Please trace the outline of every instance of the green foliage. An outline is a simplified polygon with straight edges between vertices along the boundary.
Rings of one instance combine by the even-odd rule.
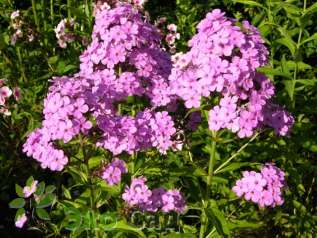
[[[85,47],[78,40],[65,49],[58,48],[53,28],[65,17],[73,17],[78,24],[75,29],[78,36],[89,38],[93,22],[91,1],[64,1],[60,0],[42,1],[18,1],[0,0],[0,78],[6,78],[10,87],[19,86],[22,90],[22,99],[12,109],[12,117],[3,117],[0,113],[0,173],[2,180],[0,184],[0,201],[13,209],[3,211],[8,215],[3,225],[11,228],[13,219],[26,212],[33,215],[31,224],[41,229],[42,234],[51,237],[148,237],[153,234],[159,237],[198,237],[202,223],[201,215],[206,214],[205,237],[287,237],[314,238],[317,233],[317,185],[317,108],[317,69],[314,65],[317,61],[317,2],[310,0],[263,0],[259,1],[237,0],[149,0],[146,6],[152,21],[162,16],[166,17],[168,23],[175,23],[182,37],[177,42],[177,50],[186,52],[187,42],[195,33],[197,24],[209,10],[218,7],[237,19],[247,19],[259,29],[270,51],[270,64],[258,70],[269,76],[277,88],[276,100],[287,107],[296,118],[295,128],[289,138],[277,138],[272,132],[264,131],[249,141],[237,140],[227,132],[217,135],[217,148],[214,155],[214,178],[208,182],[208,159],[212,152],[212,135],[202,126],[187,138],[193,141],[191,150],[186,148],[181,152],[161,156],[155,150],[124,157],[129,166],[129,174],[120,185],[111,187],[95,175],[100,167],[110,160],[111,155],[96,149],[80,137],[66,148],[73,157],[63,173],[54,174],[40,169],[39,165],[26,157],[22,152],[22,145],[28,133],[40,125],[42,114],[42,103],[48,88],[49,79],[53,76],[72,74],[78,70],[78,56]],[[129,183],[128,177],[147,175],[150,187],[181,188],[188,203],[188,212],[173,221],[171,227],[164,214],[158,214],[158,222],[152,222],[145,214],[142,218],[145,226],[141,226],[131,218],[134,211],[125,208],[120,197],[125,184]],[[287,174],[288,189],[285,194],[285,204],[281,207],[265,210],[237,199],[230,189],[234,181],[241,177],[241,170],[256,168],[260,163],[275,161]],[[10,24],[10,13],[19,8],[25,20],[33,28],[36,38],[35,42],[19,41],[14,45],[10,44],[11,29]],[[26,183],[28,187],[35,179],[41,180],[34,195],[30,198],[24,198],[23,189],[19,184]],[[128,107],[122,109],[132,114],[133,110]],[[44,181],[54,185],[45,186]],[[80,145],[85,144],[85,152]],[[206,192],[211,194],[205,199]],[[10,228],[6,236],[10,236]]]

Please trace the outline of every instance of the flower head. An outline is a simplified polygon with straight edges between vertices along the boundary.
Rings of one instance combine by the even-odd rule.
[[[23,189],[23,193],[25,198],[27,198],[31,196],[36,190],[38,182],[37,180],[34,180],[30,186],[25,186]]]
[[[111,185],[118,184],[121,180],[122,173],[123,174],[128,173],[125,162],[123,160],[115,159],[102,171],[102,173],[101,177],[105,180],[106,180],[109,185]]]
[[[260,173],[252,171],[247,171],[243,172],[243,178],[237,181],[235,186],[232,189],[237,196],[242,197],[249,201],[256,203],[261,207],[274,207],[278,205],[282,205],[284,201],[282,197],[282,190],[285,185],[284,175],[285,176],[284,172],[282,171],[273,164],[267,163],[262,168]]]
[[[17,228],[22,228],[26,222],[27,221],[27,217],[25,213],[23,213],[23,214],[19,216],[16,220],[15,225]]]

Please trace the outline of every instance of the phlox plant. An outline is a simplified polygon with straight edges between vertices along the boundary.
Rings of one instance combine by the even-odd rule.
[[[230,18],[220,9],[211,10],[197,25],[197,33],[188,41],[188,51],[177,52],[173,41],[179,38],[176,24],[167,25],[168,35],[162,38],[162,32],[143,15],[142,0],[130,3],[96,3],[94,13],[95,19],[91,36],[91,40],[79,57],[79,71],[70,76],[64,75],[52,77],[44,100],[43,119],[40,125],[28,135],[23,145],[23,152],[38,162],[41,169],[50,171],[66,179],[58,186],[59,194],[55,192],[55,186],[46,187],[31,177],[24,188],[16,187],[18,198],[10,202],[10,207],[18,209],[14,225],[19,228],[37,226],[52,236],[63,237],[148,237],[155,234],[164,237],[210,237],[230,237],[240,229],[260,227],[251,220],[232,215],[231,205],[253,207],[261,213],[272,211],[284,204],[287,187],[287,172],[278,167],[278,161],[254,161],[250,163],[236,163],[235,159],[255,140],[265,139],[272,127],[276,137],[290,137],[295,119],[284,107],[276,104],[274,98],[276,91],[272,81],[257,69],[268,64],[269,51],[258,29],[248,22]],[[74,19],[62,20],[55,29],[57,40],[61,48],[65,48],[75,40],[74,35],[64,30],[75,25]],[[233,140],[247,140],[244,144],[228,157],[222,146],[229,146]],[[141,227],[132,219],[137,212],[146,223],[148,217],[155,218]],[[223,194],[213,192],[221,183],[225,184]],[[166,229],[169,217],[176,217],[172,228]],[[240,179],[234,181],[233,172],[238,172]],[[227,205],[228,210],[219,208]],[[231,180],[228,184],[223,177]]]

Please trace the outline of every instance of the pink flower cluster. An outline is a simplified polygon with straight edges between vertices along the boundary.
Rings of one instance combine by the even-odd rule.
[[[235,186],[231,189],[240,197],[244,197],[247,201],[251,201],[258,204],[261,207],[273,207],[284,204],[284,201],[282,195],[282,190],[285,186],[285,173],[273,164],[267,163],[262,168],[260,173],[252,171],[247,171],[243,172],[243,178],[237,181]]]
[[[160,34],[165,38],[165,42],[169,48],[169,52],[172,54],[175,54],[176,52],[176,46],[175,44],[176,40],[180,39],[180,33],[177,32],[177,25],[174,24],[174,23],[167,25],[166,26],[166,21],[167,21],[166,17],[159,17],[155,22],[155,26],[156,26]]]
[[[93,5],[94,6],[93,15],[94,16],[95,16],[100,12],[106,10],[110,10],[108,9],[112,8],[121,3],[128,3],[132,5],[137,8],[137,9],[142,10],[144,5],[147,1],[148,0],[96,0]]]
[[[25,22],[22,19],[22,18],[21,14],[19,10],[12,12],[10,17],[12,22],[12,27],[14,31],[13,35],[11,37],[10,42],[11,40],[11,45],[15,45],[18,39],[22,39],[25,34],[27,37],[27,41],[29,42],[33,42],[35,37],[32,29],[26,26]]]
[[[62,19],[58,24],[54,30],[55,32],[56,38],[58,39],[58,43],[61,48],[66,48],[68,43],[74,42],[76,37],[74,33],[72,33],[75,23],[74,19]]]
[[[131,3],[138,7],[143,8],[144,4],[148,1],[146,0],[134,0],[130,1]]]
[[[268,108],[272,108],[270,100],[274,94],[274,87],[267,77],[261,74],[256,72],[257,68],[263,66],[267,63],[268,52],[258,30],[246,21],[243,21],[241,27],[237,25],[235,20],[226,18],[220,10],[217,9],[207,14],[206,18],[199,23],[198,28],[198,33],[189,41],[190,51],[185,54],[178,54],[174,57],[176,61],[170,77],[170,81],[171,93],[183,99],[187,108],[200,108],[202,97],[208,97],[212,94],[219,93],[222,97],[220,104],[214,107],[209,113],[209,125],[210,129],[215,131],[226,128],[237,134],[240,138],[252,136],[257,128],[263,125],[273,125],[266,120],[263,120],[271,116],[266,114]],[[284,130],[276,130],[277,134],[283,135],[288,134],[293,123],[293,119],[291,115],[285,112],[284,113],[287,123],[278,127]],[[283,123],[283,119],[278,122]]]
[[[114,159],[111,163],[104,168],[101,173],[101,178],[105,180],[111,186],[117,184],[119,184],[121,180],[122,174],[124,174],[128,172],[126,165],[124,161],[119,159]]]
[[[108,4],[109,0],[108,1],[106,0],[98,0],[93,3],[93,14],[94,18],[98,13],[103,11],[108,10],[112,7]],[[111,3],[114,2],[116,2],[116,0],[112,0],[114,1],[111,1]]]
[[[168,32],[165,38],[166,41],[169,47],[169,52],[173,54],[176,53],[176,49],[175,42],[180,39],[180,33],[177,32],[177,26],[174,24],[169,24],[167,27]]]
[[[155,27],[145,22],[141,15],[129,4],[118,4],[117,8],[104,10],[97,13],[95,24],[92,36],[92,42],[81,56],[80,72],[72,77],[59,77],[53,78],[53,83],[44,102],[44,118],[41,128],[31,133],[24,145],[24,152],[38,160],[43,168],[60,171],[67,163],[68,159],[64,152],[58,148],[57,141],[67,143],[80,133],[87,134],[93,125],[88,119],[96,120],[96,128],[102,135],[96,145],[110,151],[115,155],[125,152],[131,153],[135,151],[156,148],[163,154],[173,145],[172,138],[176,131],[173,120],[166,111],[158,111],[158,106],[163,106],[171,101],[168,92],[168,78],[171,68],[171,61],[169,55],[160,48],[160,37]],[[124,102],[128,96],[147,97],[153,106],[137,113],[135,117],[121,114],[115,105]]]
[[[142,177],[133,178],[130,186],[126,186],[125,191],[122,196],[123,200],[131,207],[137,207],[143,211],[154,212],[161,210],[165,213],[171,212],[173,211],[177,213],[182,213],[186,210],[186,206],[185,201],[182,195],[178,190],[174,189],[166,191],[164,188],[158,188],[150,190],[146,184],[146,178]]]
[[[0,79],[0,114],[2,114],[6,116],[10,116],[11,114],[9,107],[8,99],[13,95],[14,99],[17,101],[20,99],[21,95],[20,89],[17,87],[13,88],[13,90],[12,90],[7,86],[5,86],[5,81],[4,79]]]
[[[22,191],[24,196],[24,198],[28,198],[33,194],[34,194],[37,188],[38,182],[37,180],[33,180],[31,184],[29,186],[25,186]],[[15,226],[18,228],[22,228],[24,226],[27,221],[27,217],[25,213],[23,213],[18,216],[17,217],[15,222]]]

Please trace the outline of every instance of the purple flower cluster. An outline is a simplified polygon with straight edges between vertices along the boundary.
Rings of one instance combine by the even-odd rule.
[[[160,48],[160,35],[157,29],[150,24],[145,22],[141,15],[131,5],[125,4],[119,4],[116,8],[98,12],[96,16],[95,24],[92,35],[92,42],[80,57],[81,63],[80,67],[82,74],[101,73],[102,70],[119,70],[128,73],[125,77],[129,79],[131,84],[139,86],[137,92],[131,91],[131,95],[138,95],[143,94],[149,97],[153,106],[163,106],[170,102],[168,90],[168,78],[171,68],[171,61],[169,55]],[[122,81],[117,83],[122,85]]]
[[[235,20],[226,18],[220,10],[217,9],[207,14],[206,18],[199,23],[198,28],[198,33],[189,41],[190,51],[185,54],[178,54],[174,57],[176,60],[170,76],[170,81],[171,93],[183,99],[187,108],[196,108],[200,107],[202,97],[208,97],[213,93],[220,93],[222,97],[220,104],[214,107],[209,113],[209,125],[210,129],[215,131],[226,128],[235,133],[241,138],[251,136],[257,128],[263,125],[271,125],[264,118],[267,111],[266,108],[272,108],[270,100],[274,94],[274,87],[267,77],[261,74],[256,72],[257,68],[265,65],[268,57],[268,52],[258,30],[246,21],[243,21],[241,28],[237,25]],[[288,133],[293,123],[293,118],[288,113],[284,112],[287,122],[277,128],[284,128],[280,131],[274,126],[278,134],[283,135]]]
[[[27,139],[23,146],[23,152],[27,154],[27,156],[31,156],[36,160],[41,163],[41,166],[43,169],[48,168],[53,171],[61,171],[67,163],[68,159],[62,150],[56,148],[56,146],[50,141],[49,136],[50,133],[44,128],[40,128],[42,129],[37,129],[30,134]]]
[[[123,152],[132,153],[136,151],[157,148],[161,153],[165,153],[173,145],[172,137],[176,131],[173,120],[166,111],[159,112],[157,107],[167,105],[172,99],[168,92],[168,77],[172,67],[169,55],[160,48],[160,35],[155,27],[145,22],[141,15],[130,4],[118,4],[116,8],[107,8],[97,12],[91,43],[81,56],[80,72],[71,77],[59,77],[53,78],[53,83],[44,102],[44,119],[42,123],[42,128],[31,133],[24,146],[24,152],[41,162],[42,167],[61,171],[68,160],[63,151],[59,150],[56,142],[61,141],[67,143],[80,133],[87,134],[93,125],[88,118],[96,121],[97,129],[102,135],[96,145],[106,149],[117,155]],[[136,113],[135,117],[121,114],[115,105],[124,102],[128,96],[144,96],[150,100],[152,107]]]
[[[81,90],[82,90],[84,81],[77,78],[72,78],[62,77],[60,78],[55,78],[54,83],[50,88],[49,92],[44,102],[44,111],[43,109],[44,116],[43,127],[48,128],[50,135],[51,140],[63,140],[65,144],[70,141],[72,138],[80,133],[86,134],[91,127],[92,127],[92,123],[86,119],[85,114],[90,110],[86,102],[86,99]]]
[[[122,174],[124,174],[128,172],[126,165],[124,161],[119,159],[114,159],[113,161],[102,170],[101,178],[105,180],[111,186],[117,184],[119,184],[121,180]]]
[[[290,129],[294,123],[295,122],[293,116],[281,107],[277,105],[273,104],[269,104],[265,107],[264,112],[264,120],[265,124],[270,126],[270,127],[274,128],[276,134],[284,136],[288,135],[290,131]]]
[[[192,131],[196,131],[198,127],[202,120],[201,113],[199,112],[194,112],[190,114],[188,118],[187,125],[186,124],[187,129],[191,130]]]
[[[165,112],[159,112],[155,113],[148,110],[137,113],[135,118],[128,116],[105,116],[101,118],[98,118],[99,123],[99,127],[103,132],[103,139],[98,142],[97,145],[106,148],[116,155],[125,151],[131,154],[136,151],[147,149],[153,147],[157,148],[160,152],[165,153],[168,148],[172,146],[171,136],[177,131],[173,126],[174,124],[171,117]]]
[[[126,186],[125,191],[122,196],[123,200],[131,207],[137,207],[143,211],[154,212],[161,210],[165,213],[171,212],[173,211],[177,213],[184,213],[186,208],[186,204],[184,199],[182,195],[178,190],[174,189],[166,191],[164,188],[158,188],[150,190],[146,184],[146,178],[142,177],[133,178],[130,186]]]
[[[81,57],[81,75],[92,78],[93,107],[98,126],[103,132],[102,138],[97,145],[109,150],[116,155],[125,151],[131,154],[135,151],[156,147],[163,153],[172,145],[171,137],[176,131],[171,117],[165,112],[155,112],[151,109],[140,112],[134,117],[120,115],[113,106],[116,102],[122,101],[129,96],[145,96],[149,98],[153,107],[166,105],[171,101],[168,91],[168,78],[171,68],[171,59],[160,47],[160,35],[155,27],[145,22],[140,14],[129,4],[118,4],[116,8],[97,12],[93,35],[93,40]]]
[[[86,81],[76,77],[72,78],[64,77],[54,78],[54,84],[50,87],[49,92],[44,102],[44,119],[42,123],[42,128],[36,130],[29,135],[27,140],[23,147],[23,150],[27,155],[32,157],[41,163],[42,168],[48,168],[54,171],[61,171],[68,161],[68,159],[62,150],[58,149],[54,142],[60,140],[67,143],[77,135],[81,133],[86,134],[92,126],[92,123],[86,119],[85,114],[88,112],[89,108],[86,103],[86,99],[83,94],[83,89]]]
[[[282,190],[285,185],[284,176],[285,178],[285,173],[273,164],[267,163],[262,168],[260,173],[252,171],[247,171],[243,172],[243,178],[237,181],[235,185],[232,190],[240,197],[244,197],[247,201],[251,201],[258,204],[261,207],[273,207],[284,204],[284,201],[282,195]]]

